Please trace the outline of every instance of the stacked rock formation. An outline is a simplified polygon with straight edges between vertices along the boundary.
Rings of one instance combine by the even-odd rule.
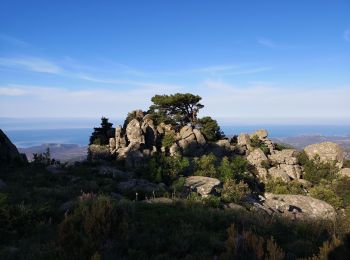
[[[237,139],[238,146],[242,149],[242,146],[245,150],[249,163],[255,166],[257,173],[260,179],[264,180],[268,177],[281,179],[287,182],[294,179],[300,179],[301,177],[302,169],[300,165],[298,165],[297,155],[297,151],[293,149],[287,149],[280,151],[276,150],[274,145],[272,141],[268,138],[268,133],[265,129],[260,129],[249,135],[245,133],[240,134]],[[256,138],[268,149],[264,152],[260,147],[252,147],[251,139]]]
[[[198,148],[205,145],[206,141],[200,130],[196,129],[191,126],[187,125],[181,128],[177,133],[170,124],[161,123],[156,126],[153,121],[150,115],[145,113],[140,110],[137,110],[130,113],[136,116],[131,121],[126,124],[126,127],[117,126],[115,129],[115,136],[109,139],[108,149],[111,156],[114,156],[118,159],[125,159],[128,166],[138,166],[142,163],[143,159],[154,154],[156,152],[168,152],[172,156],[186,154],[187,151],[192,148]],[[161,141],[166,134],[174,136],[174,143],[168,148],[162,146]],[[89,150],[92,151],[96,150],[96,145],[90,145]]]

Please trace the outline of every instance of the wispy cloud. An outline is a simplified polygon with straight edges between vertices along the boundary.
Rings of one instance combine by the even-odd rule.
[[[280,46],[276,44],[276,43],[269,39],[264,38],[260,38],[259,40],[258,38],[258,43],[264,46],[272,48],[280,47]]]
[[[138,87],[147,87],[151,88],[156,87],[160,89],[174,90],[178,90],[182,88],[183,87],[178,85],[172,84],[153,82],[148,82],[132,80],[128,80],[108,79],[96,78],[96,77],[84,74],[79,74],[81,75],[77,75],[77,77],[83,80],[99,83],[109,84],[116,85],[130,85]]]
[[[344,34],[344,38],[345,40],[350,42],[350,28],[346,29],[348,30],[345,30],[343,36]]]
[[[21,88],[7,87],[0,87],[0,96],[21,96],[26,94],[28,92]]]
[[[215,65],[217,66],[212,66],[200,68],[198,68],[187,70],[190,72],[196,72],[207,73],[228,71],[235,69],[239,67],[238,65]]]
[[[283,86],[259,84],[245,86],[233,85],[224,81],[215,81],[211,80],[204,83],[201,89],[201,95],[203,98],[203,103],[207,105],[204,110],[205,113],[215,115],[219,117],[240,119],[242,121],[260,122],[269,120],[278,123],[283,121],[287,123],[293,118],[305,119],[308,118],[310,123],[323,122],[322,119],[333,119],[343,123],[350,120],[348,113],[350,109],[350,103],[346,100],[350,93],[350,86],[340,86],[330,89],[311,88],[306,88],[299,89]],[[323,105],[327,103],[327,107]],[[218,106],[218,99],[220,103]]]
[[[36,57],[20,57],[12,58],[0,57],[0,66],[25,70],[37,72],[55,74],[59,74],[63,72],[63,69],[59,66],[53,62],[48,60]]]
[[[224,73],[224,75],[236,75],[253,74],[268,71],[273,69],[273,67],[271,66],[267,67],[259,67],[255,68],[243,69],[235,71]]]
[[[292,44],[288,44],[276,42],[270,39],[266,38],[260,38],[256,41],[261,45],[272,49],[296,49],[307,48],[307,46],[297,45]]]
[[[30,46],[30,44],[20,39],[4,34],[0,34],[0,41],[3,42],[16,46],[21,47],[25,47]]]
[[[71,117],[100,117],[102,114],[110,117],[123,117],[129,112],[135,109],[146,109],[150,104],[150,100],[153,95],[161,93],[168,94],[173,93],[174,89],[160,89],[156,86],[145,88],[144,87],[123,89],[94,88],[92,89],[70,89],[57,87],[24,85],[15,85],[0,87],[0,116],[7,117],[67,117],[68,114]],[[17,101],[16,97],[9,99],[8,96],[10,94],[17,95]]]

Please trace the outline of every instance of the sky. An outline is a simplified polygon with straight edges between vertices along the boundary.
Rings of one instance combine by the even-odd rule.
[[[152,1],[93,1],[36,1],[0,0],[0,118],[98,118],[103,115],[112,118],[124,118],[128,112],[137,109],[147,110],[154,94],[191,93],[200,95],[205,108],[200,112],[200,116],[210,115],[222,122],[293,124],[350,124],[350,1],[332,0],[274,0],[210,1],[202,0]]]

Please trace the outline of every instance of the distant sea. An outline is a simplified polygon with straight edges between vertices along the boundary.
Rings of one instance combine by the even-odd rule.
[[[45,143],[77,144],[83,146],[88,145],[89,138],[93,130],[92,128],[72,128],[42,129],[9,129],[3,128],[4,131],[15,145],[22,148],[39,145]],[[320,125],[315,125],[313,126],[307,125],[235,125],[224,125],[221,127],[225,134],[230,136],[244,132],[249,133],[262,128],[267,129],[270,137],[276,138],[297,136],[304,135],[340,136],[350,136],[350,125],[344,126],[334,125],[330,126]]]

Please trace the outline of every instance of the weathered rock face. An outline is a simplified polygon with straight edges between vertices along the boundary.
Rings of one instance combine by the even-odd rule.
[[[144,135],[145,144],[147,148],[152,148],[155,143],[157,136],[157,131],[154,125],[153,121],[150,117],[150,115],[146,115],[145,117],[144,115],[143,121],[141,126],[142,132]]]
[[[25,162],[27,161],[26,156],[19,153],[16,147],[9,139],[1,129],[0,130],[0,164],[6,164],[14,162],[14,161]]]
[[[251,142],[250,137],[249,135],[245,133],[241,133],[237,138],[237,144],[243,146],[243,145],[250,146]]]
[[[193,132],[198,143],[202,145],[203,145],[207,142],[206,141],[204,137],[201,132],[197,129],[194,129]]]
[[[126,130],[126,136],[130,143],[144,143],[145,141],[142,132],[141,128],[140,123],[137,119],[132,119],[128,124]]]
[[[262,162],[267,160],[268,159],[264,153],[260,148],[256,148],[251,152],[250,153],[247,157],[248,162],[253,165],[257,167],[261,167],[261,164]]]
[[[268,137],[268,133],[267,130],[263,129],[258,129],[260,130],[257,130],[249,136],[251,137],[256,136],[261,140],[266,139]]]
[[[345,168],[341,169],[338,173],[339,176],[344,177],[349,177],[350,179],[350,168]]]
[[[179,134],[181,139],[185,139],[193,135],[194,135],[193,130],[191,126],[185,126],[181,128]]]
[[[285,149],[281,151],[275,151],[273,154],[269,155],[269,159],[273,162],[275,162],[279,164],[295,165],[298,163],[297,156],[297,151],[293,149]]]
[[[323,142],[316,144],[308,145],[304,150],[307,155],[309,159],[313,159],[316,155],[319,155],[321,161],[323,162],[327,162],[336,161],[336,165],[340,168],[342,167],[344,158],[343,151],[343,150],[340,145],[337,144],[332,142]]]
[[[301,175],[301,167],[297,165],[290,165],[284,164],[280,164],[276,166],[271,168],[268,170],[269,176],[270,176],[275,179],[281,179],[286,182],[290,181],[292,179],[300,179]]]
[[[260,208],[271,214],[275,214],[294,219],[322,219],[333,220],[336,215],[334,208],[329,204],[325,202],[311,197],[300,195],[278,195],[269,193],[265,193],[265,200],[262,204],[263,208]]]
[[[184,187],[188,190],[191,191],[196,192],[202,196],[205,197],[209,195],[210,194],[215,192],[215,188],[219,187],[221,183],[218,179],[214,178],[207,177],[201,176],[193,176],[186,178],[186,179]]]

